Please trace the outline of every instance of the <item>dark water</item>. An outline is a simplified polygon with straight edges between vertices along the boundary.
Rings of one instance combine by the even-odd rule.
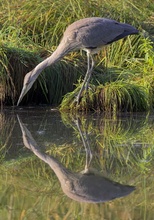
[[[139,219],[152,220],[154,213],[154,167],[154,115],[143,114],[122,115],[115,119],[96,114],[86,115],[79,115],[61,114],[53,109],[39,108],[40,109],[31,108],[17,109],[19,110],[6,109],[0,113],[0,211],[0,219],[24,219],[28,220],[35,219],[43,220],[54,219],[105,219],[122,220]]]

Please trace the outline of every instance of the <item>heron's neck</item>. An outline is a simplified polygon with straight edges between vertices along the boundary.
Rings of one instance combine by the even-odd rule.
[[[75,49],[73,45],[71,44],[69,44],[65,42],[61,41],[61,42],[58,46],[56,50],[53,52],[51,56],[47,58],[47,60],[46,67],[51,65],[55,63],[61,59],[67,54]]]
[[[52,54],[51,56],[50,56],[46,59],[40,63],[30,72],[30,76],[33,77],[33,83],[36,80],[39,75],[46,67],[50,66],[55,63],[61,59],[67,54],[77,48],[77,45],[73,42],[71,43],[65,40],[62,40],[58,47],[57,48]]]

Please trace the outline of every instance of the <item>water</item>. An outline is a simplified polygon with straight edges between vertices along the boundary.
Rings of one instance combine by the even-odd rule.
[[[11,220],[22,219],[34,219],[38,220],[59,219],[111,219],[116,220],[139,219],[152,220],[154,212],[154,179],[153,175],[154,153],[154,116],[144,114],[122,115],[115,119],[96,114],[75,116],[67,114],[62,114],[52,109],[41,108],[37,109],[33,108],[22,108],[17,110],[5,109],[0,115],[0,192],[0,219],[7,219]]]

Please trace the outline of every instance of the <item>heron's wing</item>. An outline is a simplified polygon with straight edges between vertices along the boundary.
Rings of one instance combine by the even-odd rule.
[[[138,32],[134,27],[128,24],[122,23],[117,22],[117,21],[104,18],[100,18],[92,17],[94,18],[90,18],[82,19],[70,25],[66,30],[64,34],[65,36],[69,36],[69,38],[72,38],[72,41],[82,42],[82,46],[86,48],[87,47],[100,47],[107,44],[120,39],[130,34],[134,34]]]

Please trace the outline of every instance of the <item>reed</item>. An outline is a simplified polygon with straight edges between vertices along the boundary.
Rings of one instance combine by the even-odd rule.
[[[153,1],[144,0],[135,2],[131,0],[127,1],[92,1],[70,0],[46,1],[48,0],[38,1],[29,0],[25,1],[7,1],[2,0],[0,4],[2,9],[0,13],[0,25],[1,29],[0,34],[0,55],[1,59],[0,63],[1,93],[1,103],[10,104],[15,104],[19,96],[21,89],[24,75],[34,67],[39,62],[51,54],[59,43],[62,34],[67,26],[74,21],[84,17],[96,16],[109,17],[124,22],[131,23],[142,31],[143,27],[146,31],[139,37],[128,37],[126,41],[123,40],[111,45],[96,56],[97,67],[95,69],[91,83],[97,86],[102,82],[105,87],[105,83],[109,83],[118,79],[124,80],[124,84],[131,83],[141,86],[140,92],[143,86],[146,91],[148,86],[150,96],[147,100],[151,100],[148,105],[153,107],[153,83],[149,84],[149,79],[151,79],[153,74],[153,60],[154,55],[153,48],[153,19],[152,15],[153,9]],[[80,86],[82,81],[78,79],[83,77],[86,70],[86,65],[84,53],[80,54],[75,52],[70,54],[57,64],[44,72],[36,83],[34,87],[24,100],[23,104],[30,103],[47,103],[57,105],[61,102],[64,95],[69,92],[75,89],[75,84]],[[86,107],[86,100],[82,99],[81,107],[80,110],[90,108],[88,103]],[[96,102],[94,102],[92,108],[97,109]],[[65,97],[62,104],[64,110]],[[92,94],[89,92],[91,96],[90,102],[92,102]]]

